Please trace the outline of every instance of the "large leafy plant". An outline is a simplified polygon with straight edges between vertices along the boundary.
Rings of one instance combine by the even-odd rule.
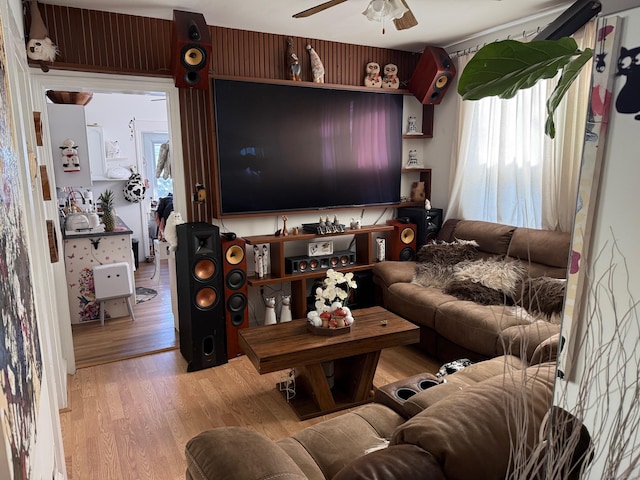
[[[497,41],[482,47],[468,63],[461,75],[458,84],[458,92],[464,100],[477,100],[491,96],[507,99],[511,98],[520,90],[530,88],[540,80],[554,78],[560,70],[561,75],[557,85],[547,101],[547,119],[544,132],[551,138],[555,138],[555,126],[553,120],[553,115],[563,97],[584,66],[592,58],[593,50],[588,48],[581,51],[574,39],[567,37],[556,40],[544,40],[525,43],[512,40]]]

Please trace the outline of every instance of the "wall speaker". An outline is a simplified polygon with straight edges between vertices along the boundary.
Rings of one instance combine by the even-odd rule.
[[[427,46],[423,52],[419,61],[409,81],[408,86],[409,91],[423,104],[439,104],[450,85],[456,73],[456,70],[451,59],[444,49],[436,47],[431,47]]]
[[[209,29],[202,14],[183,11],[173,10],[173,16],[171,53],[173,78],[176,87],[205,89],[209,88],[209,80],[208,76],[210,59],[212,52],[212,41]]]
[[[176,255],[177,294],[179,314],[180,352],[188,363],[187,372],[195,371],[227,363],[223,270],[221,263],[221,251],[219,227],[206,223],[187,223],[176,226],[178,244]]]
[[[416,225],[411,223],[405,223],[395,220],[387,220],[387,224],[394,226],[394,231],[389,233],[386,259],[398,261],[410,261],[415,259],[416,251]]]
[[[232,358],[242,354],[239,344],[238,335],[239,330],[249,326],[247,271],[245,241],[238,237],[232,239],[223,235],[221,239],[222,262],[224,279],[224,295],[227,357]]]
[[[330,255],[312,256],[297,256],[285,258],[285,269],[286,273],[299,273],[322,270],[326,270],[330,268],[338,268],[355,264],[356,262],[356,256],[355,252],[347,251],[337,251]]]
[[[407,218],[416,225],[417,234],[416,251],[418,251],[422,246],[431,241],[436,239],[438,233],[442,227],[443,219],[443,210],[438,208],[426,209],[419,207],[399,207],[397,210],[397,216]]]

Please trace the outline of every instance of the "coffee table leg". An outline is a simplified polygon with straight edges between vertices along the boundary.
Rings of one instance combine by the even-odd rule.
[[[377,351],[355,357],[351,357],[352,362],[351,366],[352,378],[351,376],[352,396],[352,402],[361,402],[367,400],[370,396],[376,369],[380,356],[380,351]]]
[[[315,400],[320,410],[327,410],[334,409],[336,405],[325,374],[321,364],[314,364],[302,367],[306,372],[307,384],[311,389]]]

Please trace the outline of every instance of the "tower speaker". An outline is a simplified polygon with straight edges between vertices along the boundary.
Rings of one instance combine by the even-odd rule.
[[[202,14],[183,11],[173,10],[173,16],[171,53],[173,78],[176,87],[205,89],[209,87],[209,80],[208,76],[212,45],[211,34]]]
[[[388,239],[387,255],[386,259],[400,261],[410,261],[415,259],[416,251],[416,228],[415,224],[409,223],[405,223],[395,220],[388,220],[387,223],[395,228]]]
[[[221,240],[222,261],[224,280],[224,300],[226,331],[226,339],[227,357],[232,358],[242,354],[239,344],[238,335],[239,330],[247,327],[249,323],[248,308],[248,292],[245,241],[239,237],[231,239],[222,235]]]
[[[397,216],[407,218],[416,225],[417,235],[416,249],[418,250],[425,244],[435,239],[442,226],[443,220],[443,210],[438,208],[426,209],[419,207],[400,207],[397,211]]]
[[[456,70],[451,59],[444,49],[436,47],[431,47],[427,46],[423,52],[419,61],[409,81],[408,86],[409,91],[423,104],[439,104],[450,85],[456,73]]]
[[[187,372],[195,371],[227,363],[223,274],[221,263],[221,253],[219,227],[205,223],[186,223],[176,226],[178,244],[176,255],[177,294],[179,313],[180,351],[188,363]]]

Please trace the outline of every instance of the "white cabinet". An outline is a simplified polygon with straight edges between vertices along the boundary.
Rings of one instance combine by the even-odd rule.
[[[87,187],[92,185],[86,124],[84,106],[64,104],[47,104],[47,111],[55,178],[57,187]],[[79,170],[70,172],[64,169],[61,147],[66,139],[72,139],[78,147],[76,153],[79,160]]]

